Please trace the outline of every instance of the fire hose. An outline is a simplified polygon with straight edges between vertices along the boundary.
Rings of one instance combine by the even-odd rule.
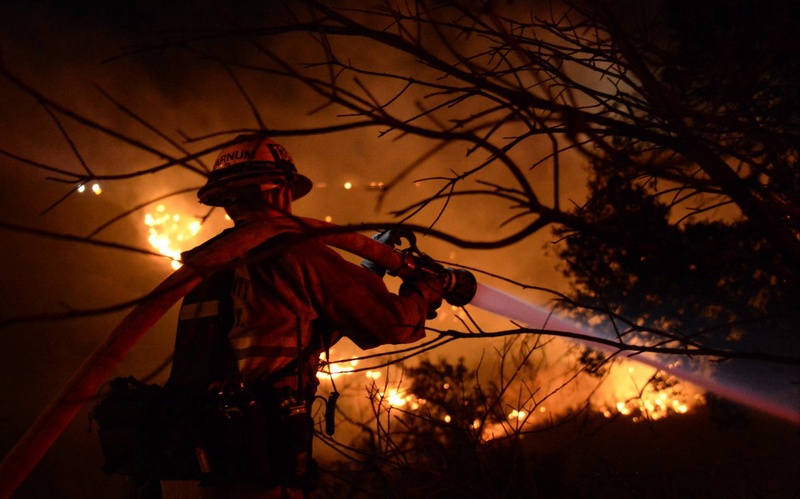
[[[243,259],[248,251],[280,233],[306,233],[326,244],[361,257],[397,277],[408,278],[419,272],[434,273],[442,282],[445,300],[454,305],[461,306],[469,302],[475,294],[476,284],[474,276],[466,271],[445,268],[418,251],[413,241],[410,250],[402,251],[359,233],[335,231],[336,226],[310,218],[287,218],[264,222],[255,222],[233,231],[206,247],[169,276],[135,306],[101,344],[97,346],[31,426],[0,464],[0,499],[8,499],[22,483],[88,400],[92,399],[119,363],[130,351],[144,334],[179,300],[202,281],[204,275]]]

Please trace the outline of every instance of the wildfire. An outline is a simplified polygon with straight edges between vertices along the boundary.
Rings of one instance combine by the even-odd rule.
[[[591,399],[590,408],[608,418],[621,417],[629,419],[634,423],[659,420],[667,417],[685,414],[704,402],[702,393],[690,384],[654,380],[659,379],[649,367],[632,367],[623,364],[608,380],[608,384],[597,391],[603,395],[602,399]],[[547,406],[540,403],[520,404],[517,408],[510,400],[506,414],[498,419],[493,416],[472,421],[471,425],[474,430],[479,431],[483,440],[487,441],[530,430],[542,424],[552,424],[553,418],[576,408],[574,399],[554,397]],[[401,382],[388,389],[376,391],[377,399],[381,411],[388,412],[396,407],[411,412],[425,411],[421,415],[439,420],[447,424],[454,423],[454,417],[441,407],[431,410],[426,400],[419,398]],[[376,371],[367,371],[365,376],[372,381],[377,380]],[[439,387],[442,394],[452,388],[448,382]],[[586,398],[581,398],[581,405],[586,403]]]
[[[630,376],[631,382],[627,383],[616,381],[612,401],[600,404],[598,409],[607,419],[619,415],[629,417],[635,422],[646,420],[657,420],[673,415],[686,414],[696,405],[703,402],[703,396],[690,386],[683,384],[658,388],[651,384],[645,385],[644,389],[634,389],[638,385],[636,381],[637,370],[632,367],[628,367],[627,372]]]
[[[344,375],[353,375],[353,370],[358,364],[358,359],[354,358],[346,362],[343,362],[325,363],[323,368],[317,372],[317,379],[324,380],[335,379]],[[372,371],[367,371],[367,375],[369,378]]]
[[[199,221],[190,219],[177,214],[169,213],[163,204],[159,204],[154,211],[145,215],[144,222],[149,228],[148,242],[160,253],[171,259],[172,268],[176,269],[181,266],[180,259],[181,252],[185,247],[186,243],[200,231],[201,225]]]

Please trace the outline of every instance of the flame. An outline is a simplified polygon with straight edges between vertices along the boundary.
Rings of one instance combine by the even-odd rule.
[[[519,391],[513,385],[508,389],[500,402],[505,409],[501,414],[477,411],[461,421],[462,416],[453,413],[454,408],[431,403],[412,392],[410,380],[403,378],[402,368],[390,367],[382,369],[357,367],[356,353],[346,344],[330,350],[332,362],[323,361],[317,376],[321,383],[331,383],[334,378],[345,377],[344,390],[340,384],[338,389],[350,397],[367,387],[378,418],[392,418],[398,410],[447,425],[456,424],[471,431],[484,442],[520,434],[550,425],[574,411],[587,409],[600,417],[619,418],[635,423],[659,420],[688,413],[704,403],[701,389],[684,382],[674,383],[672,379],[661,376],[655,368],[628,362],[616,363],[598,385],[598,379],[593,377],[577,381],[575,392],[568,390],[554,392],[552,397],[536,400],[530,397],[523,401],[516,395]],[[449,398],[445,394],[462,388],[451,381],[441,381],[435,389],[443,400]],[[519,383],[537,383],[533,379]],[[333,352],[336,348],[340,351],[339,356]]]
[[[170,213],[163,204],[158,204],[154,211],[145,215],[144,222],[149,228],[149,235],[148,240],[152,247],[172,260],[171,264],[174,269],[181,267],[180,256],[186,245],[201,229],[200,221]]]
[[[683,382],[659,389],[653,384],[648,382],[654,373],[653,369],[642,367],[627,367],[627,369],[618,369],[628,377],[617,374],[612,380],[612,384],[606,401],[595,404],[595,408],[607,418],[618,416],[628,417],[635,422],[647,420],[653,421],[675,415],[686,414],[696,406],[705,402],[700,391],[691,385]]]
[[[643,421],[653,421],[690,412],[695,407],[704,403],[702,392],[692,385],[681,382],[658,389],[652,381],[654,370],[644,366],[635,368],[622,364],[608,379],[608,385],[598,391],[604,395],[602,401],[590,400],[590,409],[608,418],[625,417],[636,423]],[[575,409],[576,405],[567,398],[556,397],[546,406],[540,403],[521,404],[517,407],[513,407],[513,401],[508,401],[508,412],[498,420],[493,417],[472,420],[470,427],[479,433],[482,440],[487,441],[534,429],[543,424],[552,424],[552,418]],[[448,425],[454,420],[450,414],[435,411],[431,413],[425,406],[427,401],[416,396],[401,382],[394,385],[392,389],[378,392],[379,411],[387,412],[396,407],[411,412],[419,412],[426,417],[434,417]],[[454,388],[450,383],[443,383],[438,390],[443,393]],[[367,371],[367,378],[376,379],[378,371]],[[583,397],[581,405],[587,402]]]
[[[415,398],[409,394],[404,395],[405,391],[398,389],[391,389],[388,394],[381,393],[380,396],[392,407],[401,407],[412,401]]]
[[[321,366],[317,373],[317,378],[321,381],[335,379],[341,376],[352,375],[359,362],[359,358],[352,358],[346,361],[336,361],[328,362],[327,353],[320,356]],[[380,376],[380,372],[366,371],[367,378],[376,379]],[[335,350],[330,349],[329,353],[332,358],[336,357],[330,353]]]

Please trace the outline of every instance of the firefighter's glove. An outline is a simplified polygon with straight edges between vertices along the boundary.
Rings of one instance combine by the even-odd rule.
[[[393,248],[399,246],[402,242],[402,237],[408,237],[408,232],[406,231],[394,229],[390,229],[383,232],[379,232],[372,236],[373,239],[385,245],[393,247]]]
[[[371,238],[377,241],[388,246],[395,247],[400,244],[402,235],[400,231],[390,230],[392,229],[377,233]],[[379,276],[384,277],[387,271],[387,269],[370,260],[364,259],[361,263],[362,267]]]
[[[432,319],[436,317],[438,308],[442,305],[443,295],[443,289],[441,281],[437,276],[427,273],[422,274],[411,277],[404,280],[400,287],[400,295],[417,294],[423,297],[428,304],[428,308],[426,316],[427,319]]]
[[[379,276],[380,277],[384,277],[387,271],[387,269],[381,266],[370,260],[365,259],[361,261],[361,266],[367,270]]]

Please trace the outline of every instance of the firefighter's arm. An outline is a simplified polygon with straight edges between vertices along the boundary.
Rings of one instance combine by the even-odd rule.
[[[442,300],[441,284],[427,278],[410,280],[403,284],[400,294],[391,293],[381,278],[359,266],[345,260],[339,255],[323,246],[307,246],[304,256],[296,254],[305,261],[305,277],[317,306],[326,314],[328,320],[361,348],[371,348],[386,344],[412,343],[425,337],[424,323],[430,311],[436,309]]]

